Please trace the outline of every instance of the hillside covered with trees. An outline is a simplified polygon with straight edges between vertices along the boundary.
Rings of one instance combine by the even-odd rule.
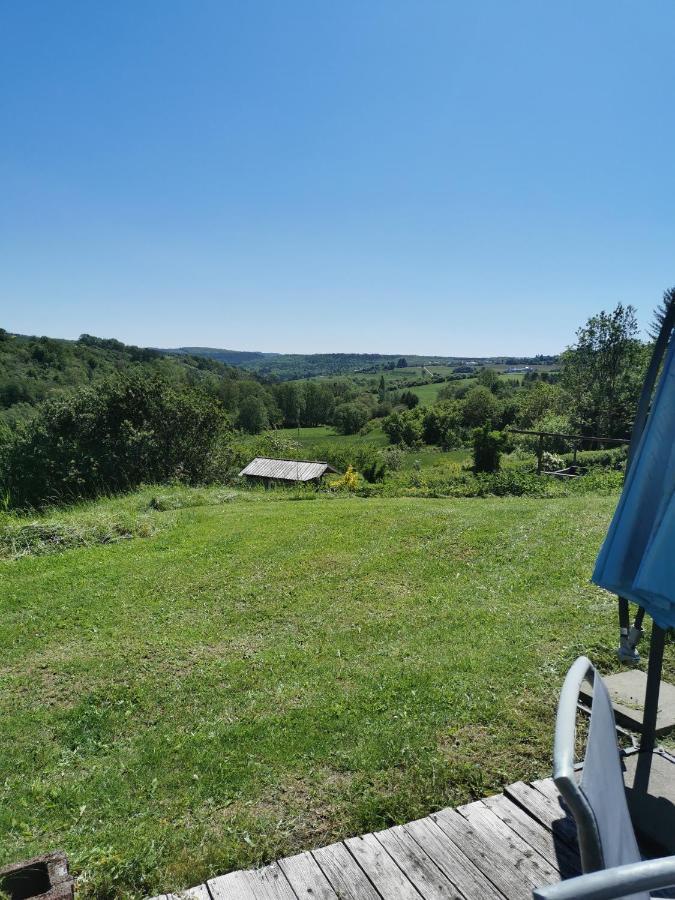
[[[403,367],[444,366],[454,367],[469,364],[476,366],[491,365],[503,366],[554,365],[558,360],[558,356],[540,355],[532,357],[521,357],[507,356],[482,358],[446,356],[423,356],[412,354],[381,354],[335,353],[293,354],[237,351],[204,347],[184,347],[162,350],[161,352],[174,355],[186,354],[214,359],[229,365],[239,366],[274,380],[293,380],[324,376],[348,375],[359,373],[375,373],[383,369],[390,370]]]
[[[425,488],[415,471],[421,452],[434,451],[427,463],[460,462],[470,469],[437,468],[433,489],[437,493],[541,490],[541,486],[511,479],[492,487],[470,480],[481,472],[498,473],[503,456],[512,472],[531,473],[534,438],[513,434],[519,430],[628,439],[651,346],[640,339],[634,309],[619,304],[614,310],[593,316],[577,332],[575,343],[562,354],[560,368],[492,366],[463,362],[454,366],[415,366],[402,357],[373,371],[279,382],[204,356],[174,355],[83,334],[77,342],[0,333],[0,486],[5,506],[36,507],[131,489],[140,484],[179,479],[188,483],[228,482],[252,454],[325,459],[342,471],[353,465],[368,483],[382,483],[401,467],[409,473],[397,482],[399,489]],[[573,446],[566,437],[548,439],[547,448],[558,465]],[[602,460],[620,464],[620,453]],[[674,302],[670,291],[663,303]]]

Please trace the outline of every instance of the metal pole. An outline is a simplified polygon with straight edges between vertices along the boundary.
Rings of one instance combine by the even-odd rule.
[[[539,439],[538,445],[537,460],[537,475],[541,475],[542,469],[543,446],[544,442],[544,435],[545,434],[541,433]]]
[[[637,793],[647,793],[648,788],[652,754],[655,744],[659,693],[662,669],[665,640],[665,630],[653,623],[650,648],[643,716],[643,725],[634,786]]]

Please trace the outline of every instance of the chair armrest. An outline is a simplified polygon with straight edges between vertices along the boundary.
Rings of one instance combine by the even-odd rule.
[[[595,679],[595,668],[587,657],[579,656],[571,666],[564,680],[559,699],[556,719],[554,745],[554,760],[553,773],[554,779],[574,779],[576,725],[577,715],[577,704],[582,683],[587,676],[593,684]]]
[[[555,784],[565,800],[575,820],[577,830],[583,872],[590,872],[603,869],[605,864],[601,847],[601,841],[595,815],[585,795],[579,788],[575,774],[575,748],[577,717],[577,704],[582,683],[586,678],[596,687],[596,670],[588,658],[581,655],[572,665],[566,675],[558,702],[555,730],[553,762],[553,776]]]
[[[648,896],[648,892],[675,885],[675,855],[663,858],[624,865],[591,873],[563,881],[557,884],[538,888],[533,891],[533,900],[612,900],[642,893]]]

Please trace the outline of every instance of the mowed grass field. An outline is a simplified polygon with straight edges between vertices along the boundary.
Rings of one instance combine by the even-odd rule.
[[[212,504],[152,513],[151,536],[2,563],[0,690],[0,863],[64,847],[80,880],[80,896],[140,896],[199,883],[208,877],[412,818],[495,791],[506,782],[549,773],[555,703],[565,669],[580,651],[588,653],[606,670],[612,667],[617,628],[614,599],[589,584],[591,569],[617,498],[586,496],[547,501],[526,499],[444,500],[328,498],[298,501],[275,497],[229,495]],[[147,514],[149,493],[123,498],[125,513]]]
[[[381,446],[386,446],[390,442],[380,426],[376,427],[364,434],[341,435],[331,426],[324,426],[293,428],[280,428],[275,430],[275,434],[305,446],[318,445],[328,443],[334,444],[339,447],[353,446],[363,444]],[[256,440],[256,435],[250,438],[252,443]]]

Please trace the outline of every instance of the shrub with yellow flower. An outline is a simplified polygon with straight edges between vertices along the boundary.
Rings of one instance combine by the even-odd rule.
[[[331,489],[345,489],[351,491],[355,491],[359,486],[360,477],[351,464],[349,464],[347,469],[343,475],[335,479],[331,480],[330,485]]]

